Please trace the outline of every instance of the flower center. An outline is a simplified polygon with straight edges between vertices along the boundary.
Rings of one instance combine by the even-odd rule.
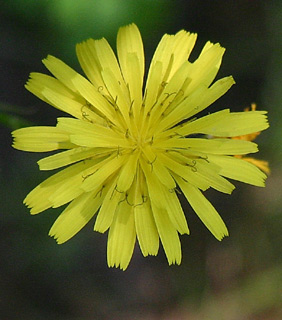
[[[144,140],[144,138],[140,135],[139,134],[136,140],[136,148],[142,150],[145,146],[147,144]]]

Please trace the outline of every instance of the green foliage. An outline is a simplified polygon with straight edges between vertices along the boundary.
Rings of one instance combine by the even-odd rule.
[[[32,124],[31,122],[25,119],[24,115],[21,114],[22,110],[18,107],[1,103],[0,104],[0,124],[12,130],[15,130],[20,128],[23,127],[31,126]]]

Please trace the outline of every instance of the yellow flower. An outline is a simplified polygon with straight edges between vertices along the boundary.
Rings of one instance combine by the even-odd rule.
[[[68,166],[43,182],[28,194],[24,201],[34,214],[69,203],[55,222],[49,233],[60,244],[70,239],[97,213],[94,230],[103,233],[109,229],[107,251],[108,265],[126,269],[131,259],[137,237],[143,256],[158,254],[160,238],[169,264],[181,264],[181,248],[179,234],[189,234],[188,225],[177,195],[176,190],[181,191],[204,224],[219,241],[228,234],[227,228],[218,213],[201,192],[211,188],[230,194],[235,186],[224,178],[230,178],[258,186],[264,186],[265,174],[252,164],[232,156],[258,152],[257,146],[254,142],[228,139],[233,136],[248,134],[266,129],[268,125],[265,111],[256,111],[232,113],[227,109],[196,119],[195,115],[206,108],[226,92],[235,83],[231,75],[212,83],[219,69],[225,49],[218,44],[207,43],[194,63],[187,61],[196,41],[196,35],[183,30],[174,35],[164,35],[155,52],[148,72],[147,81],[143,89],[144,65],[143,43],[138,28],[133,24],[119,29],[117,39],[117,59],[106,39],[95,40],[91,39],[77,45],[77,55],[81,66],[89,80],[79,74],[55,57],[49,56],[42,61],[54,77],[33,72],[25,87],[42,100],[72,116],[59,118],[55,127],[38,127],[24,128],[14,131],[14,148],[26,151],[43,152],[62,149],[66,150],[42,159],[38,163],[41,170],[51,170]],[[218,136],[216,139],[208,139],[202,134]]]
[[[256,159],[252,157],[248,157],[244,155],[235,155],[235,157],[240,158],[244,160],[254,164],[255,165],[264,172],[269,175],[270,174],[270,170],[268,162],[263,160]],[[240,136],[232,137],[232,139],[236,139],[240,140],[251,141],[255,140],[256,138],[260,133],[260,131],[249,134],[242,135]],[[253,103],[251,104],[251,108],[248,107],[243,110],[246,112],[247,112],[251,110],[254,111],[256,110],[256,105],[257,104]]]

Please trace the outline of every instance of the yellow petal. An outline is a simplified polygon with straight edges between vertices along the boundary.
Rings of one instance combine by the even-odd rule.
[[[167,258],[169,265],[174,264],[180,264],[182,255],[181,252],[181,246],[178,234],[175,228],[169,218],[168,214],[165,209],[160,208],[156,206],[152,203],[152,209],[154,218],[160,238]]]
[[[165,202],[166,204],[165,198],[163,193],[159,192],[160,188],[160,182],[156,175],[155,175],[154,171],[151,171],[150,165],[145,162],[145,160],[141,158],[139,161],[140,161],[141,167],[145,176],[146,182],[148,187],[148,191],[150,199],[151,202],[156,204],[161,207],[165,207]]]
[[[37,162],[40,168],[40,170],[51,170],[59,168],[79,161],[89,158],[93,157],[97,157],[97,154],[100,154],[100,156],[104,155],[103,150],[97,150],[96,148],[92,148],[76,147],[76,148],[62,152],[46,157],[42,159]]]
[[[71,201],[81,195],[85,191],[81,187],[87,175],[91,175],[96,170],[97,164],[100,161],[95,159],[96,160],[90,160],[88,165],[84,165],[84,170],[75,175],[70,176],[65,182],[58,186],[50,196],[48,200],[52,203],[53,208],[59,207]],[[96,187],[92,190],[97,192],[101,187],[101,183],[97,182]]]
[[[42,60],[43,63],[50,72],[68,88],[72,91],[76,92],[77,91],[75,87],[72,82],[72,79],[76,76],[77,72],[67,65],[62,61],[54,56],[48,55],[47,58]]]
[[[126,90],[122,90],[122,88],[118,79],[111,69],[107,68],[102,71],[102,73],[103,79],[108,90],[111,95],[115,109],[120,111],[129,129],[131,125],[129,117],[129,111],[131,103],[129,96],[129,92]]]
[[[187,148],[197,152],[197,151],[206,153],[217,154],[235,155],[242,154],[253,153],[258,151],[257,144],[249,141],[238,140],[228,139],[213,139],[191,138],[180,138],[176,139],[172,139],[161,142],[156,144],[157,146],[165,149],[170,148],[174,148],[175,150],[183,148],[183,149]]]
[[[174,189],[168,189],[167,187],[160,184],[161,179],[158,180],[158,176],[155,173],[154,166],[152,171],[150,172],[148,165],[143,161],[141,161],[141,166],[144,173],[146,177],[146,181],[148,186],[149,195],[151,203],[158,207],[163,208],[167,211],[170,218],[176,230],[177,230],[182,234],[186,233],[188,234],[189,232],[186,220],[180,204],[176,195]]]
[[[120,172],[117,183],[117,190],[120,192],[126,192],[130,187],[136,175],[136,172],[137,164],[139,156],[139,152],[135,152],[135,153],[128,155],[127,160]]]
[[[101,76],[101,67],[96,53],[95,46],[95,40],[91,39],[88,40],[83,42],[79,44],[77,44],[76,49],[77,56],[80,64],[83,70],[87,77],[92,83],[95,87],[96,89],[100,88],[102,89],[103,87],[103,91],[106,95],[107,91],[105,87],[104,89],[104,84],[103,80]]]
[[[223,221],[215,209],[207,199],[203,195],[200,190],[189,183],[185,182],[179,177],[177,181],[187,200],[190,204],[193,209],[205,225],[210,231],[218,240],[222,240],[223,236],[228,236],[228,231]]]
[[[174,36],[165,34],[162,38],[157,47],[154,53],[150,66],[148,73],[148,80],[151,76],[152,69],[157,62],[161,62],[162,66],[160,80],[161,83],[166,81],[169,75],[169,73],[171,69],[172,59],[171,59],[173,48]],[[165,77],[166,73],[167,75],[165,80]]]
[[[128,87],[130,94],[130,108],[133,110],[129,110],[130,114],[132,112],[135,123],[138,124],[141,110],[142,100],[143,75],[139,61],[136,53],[128,53],[127,56],[126,63],[127,81]]]
[[[70,141],[78,145],[86,147],[107,147],[115,149],[119,147],[130,147],[129,140],[125,139],[123,135],[119,134],[110,128],[98,125],[77,119],[69,118],[58,118],[58,122],[57,127],[70,133]]]
[[[24,200],[24,202],[31,210],[31,214],[36,214],[49,208],[52,206],[52,202],[49,200],[50,196],[54,194],[62,185],[67,184],[69,180],[74,176],[79,174],[83,175],[83,171],[86,170],[92,166],[95,165],[95,161],[87,161],[87,163],[81,162],[73,165],[55,174],[47,179],[41,183],[28,194]]]
[[[78,74],[72,79],[72,82],[75,87],[82,97],[84,97],[92,107],[103,115],[107,118],[113,123],[117,123],[115,117],[115,113],[113,109],[107,100],[99,91],[99,89],[95,88],[88,80]],[[80,107],[80,114],[83,111]],[[78,117],[76,118],[82,118],[80,117],[82,116]]]
[[[202,101],[200,106],[197,112],[199,112],[203,110],[214,102],[227,92],[235,82],[232,76],[230,76],[218,80],[208,89],[207,93]],[[194,113],[190,115],[191,116],[195,115],[194,114]]]
[[[231,194],[235,187],[234,185],[227,180],[221,176],[217,173],[219,167],[217,166],[216,171],[213,164],[212,163],[201,160],[197,160],[197,163],[195,167],[197,171],[203,178],[207,180],[211,187],[219,191],[224,193]]]
[[[192,65],[191,71],[189,72],[189,76],[192,80],[184,94],[188,97],[201,83],[207,87],[208,87],[214,79],[217,73],[219,68],[220,62],[224,53],[225,49],[218,44],[214,44],[208,43],[203,49],[200,55],[196,61]]]
[[[150,70],[149,75],[148,73],[147,79],[144,98],[143,105],[144,103],[144,114],[147,115],[147,114],[151,109],[157,101],[160,92],[160,88],[162,83],[162,69],[163,67],[161,62],[156,60],[155,64],[151,63]]]
[[[152,164],[152,168],[157,177],[164,186],[169,190],[173,190],[176,186],[176,184],[169,171],[162,163],[157,157],[156,159]]]
[[[119,152],[119,148],[121,147],[128,146],[126,145],[126,140],[119,139],[115,138],[110,139],[109,141],[108,137],[96,135],[94,134],[71,134],[70,137],[71,142],[79,146],[91,148],[95,147],[96,148],[102,148],[100,147],[110,148],[116,150],[115,152],[118,156]]]
[[[188,58],[194,46],[196,40],[197,34],[191,34],[183,30],[182,30],[175,35],[169,35],[165,34],[162,38],[157,47],[153,57],[150,69],[149,68],[148,79],[150,76],[151,68],[157,61],[161,62],[163,66],[161,80],[163,82],[168,82],[173,75],[176,71]]]
[[[59,207],[67,203],[68,203],[82,194],[83,194],[83,190],[79,188],[83,181],[83,177],[80,176],[82,175],[78,175],[68,179],[65,184],[64,184],[55,190],[48,200],[52,203],[52,207],[54,208]]]
[[[181,234],[187,234],[191,233],[189,231],[187,222],[185,216],[178,198],[174,190],[172,191],[162,187],[161,192],[165,193],[166,203],[166,209],[170,220],[177,231]]]
[[[107,249],[107,259],[109,267],[120,267],[123,271],[127,268],[132,256],[135,243],[136,239],[136,235],[134,219],[133,207],[128,205],[126,201],[125,201],[120,204],[115,213],[114,219],[109,231]]]
[[[98,134],[102,136],[104,135],[108,135],[109,133],[115,136],[116,137],[117,136],[115,132],[109,128],[107,127],[88,122],[80,119],[76,119],[68,117],[60,117],[58,118],[57,119],[57,128],[61,129],[70,134],[74,134],[78,133],[85,134]]]
[[[269,125],[267,121],[266,112],[264,111],[250,111],[248,112],[233,112],[228,114],[217,121],[213,123],[209,123],[204,127],[197,131],[199,133],[203,133],[213,135],[219,137],[233,137],[247,134],[268,129]],[[187,125],[187,129],[189,130],[189,125]],[[193,125],[193,123],[190,124]]]
[[[184,94],[185,88],[191,80],[188,75],[189,75],[189,71],[191,67],[191,63],[185,61],[179,69],[175,73],[170,80],[166,85],[163,91],[161,92],[157,102],[154,105],[151,112],[150,120],[151,120],[149,125],[153,125],[153,128],[155,128],[158,122],[178,106],[183,100],[187,98]]]
[[[165,116],[156,129],[156,133],[164,130],[177,124],[183,120],[184,120],[190,116],[190,114],[194,114],[200,111],[199,108],[204,97],[208,89],[208,88],[203,85],[201,85],[188,97],[176,106],[169,114]]]
[[[144,72],[144,53],[143,44],[140,32],[135,24],[130,24],[130,25],[120,28],[117,37],[117,50],[119,61],[124,78],[126,83],[128,83],[131,95],[131,100],[135,102],[136,105],[140,106],[142,97],[142,88]]]
[[[98,196],[102,197],[104,194],[103,202],[98,214],[96,221],[95,220],[94,231],[98,232],[103,233],[109,228],[112,223],[114,215],[115,212],[121,200],[125,198],[124,194],[121,193],[116,190],[116,179],[115,179],[108,182],[101,191],[103,191],[101,195]]]
[[[146,157],[151,167],[151,171],[154,171],[154,173],[160,181],[163,184],[169,189],[174,189],[176,186],[175,182],[172,177],[170,173],[167,169],[162,163],[160,159],[158,158],[158,154],[152,150],[151,146],[147,146],[142,149],[143,153]]]
[[[210,162],[208,157],[206,154],[206,158],[202,157],[198,157],[196,156],[194,160],[192,160],[186,157],[185,153],[183,154],[179,152],[174,154],[174,159],[180,163],[186,166],[185,171],[187,171],[187,166],[190,167],[192,173],[197,177],[201,179],[207,183],[207,185],[221,192],[230,194],[233,190],[236,187],[227,180],[220,176],[220,170],[221,170],[220,166],[214,164]],[[181,174],[182,177],[189,182],[192,182],[188,178],[187,174]],[[197,185],[194,183],[195,187]]]
[[[104,160],[99,163],[99,167],[97,167],[97,170],[86,177],[84,181],[81,186],[83,190],[88,191],[86,192],[93,190],[96,186],[101,184],[105,181],[123,165],[125,160],[125,157],[120,156],[118,157],[110,157]]]
[[[94,160],[89,160],[84,162],[84,167],[82,171],[77,174],[74,174],[68,178],[65,182],[58,186],[50,196],[48,200],[52,203],[53,208],[61,206],[71,201],[81,195],[85,191],[81,187],[86,178],[94,173],[100,165],[99,162],[100,162],[99,158]],[[92,191],[97,193],[102,187],[103,183],[98,181]],[[87,165],[86,162],[90,162]]]
[[[174,58],[173,64],[170,75],[168,79],[169,82],[171,78],[181,65],[186,61],[187,61],[194,46],[197,38],[197,34],[195,34],[188,32],[184,30],[182,30],[175,34],[174,38],[173,49],[172,54]]]
[[[44,96],[41,92],[45,89],[43,88],[48,88],[57,93],[63,94],[64,95],[70,98],[75,99],[81,102],[82,102],[82,100],[80,96],[76,94],[65,86],[57,79],[51,76],[39,73],[32,72],[34,73],[30,73],[30,77],[27,82],[25,86],[25,88],[45,102],[49,103],[49,102]]]
[[[175,108],[175,100],[178,103],[186,97],[184,92],[183,85],[186,81],[190,82],[191,80],[189,76],[189,72],[191,68],[191,63],[187,61],[185,61],[181,66],[174,74],[170,80],[166,85],[159,98],[158,104],[160,105],[159,110],[160,108],[159,112],[170,111]],[[175,99],[179,97],[181,99]],[[170,109],[167,109],[168,105]],[[173,100],[173,105],[172,103]]]
[[[89,121],[93,121],[97,123],[103,123],[104,120],[96,113],[95,113],[89,108],[92,107],[88,105],[83,97],[78,93],[72,91],[64,85],[57,79],[53,77],[44,74],[36,73],[31,73],[28,81],[25,86],[27,90],[28,90],[42,100],[48,103],[58,109],[69,113],[74,116],[79,118],[83,118]],[[66,104],[61,105],[57,103],[54,103],[47,99],[43,93],[44,89],[50,89],[49,93],[52,92],[59,95],[64,96],[71,100],[74,100],[79,107],[73,110]],[[82,77],[80,75],[76,74],[77,77]],[[76,110],[79,109],[79,112]]]
[[[225,109],[205,116],[198,119],[187,122],[172,129],[164,136],[168,136],[174,133],[178,134],[181,136],[187,136],[191,134],[198,133],[206,133],[207,130],[209,130],[209,127],[213,126],[215,127],[218,122],[224,119],[227,119],[228,114],[230,113],[230,109]]]
[[[143,203],[134,207],[134,214],[135,222],[137,237],[140,247],[142,253],[145,257],[149,255],[157,255],[159,247],[159,237],[158,233],[153,216],[152,209],[151,209],[149,200],[147,195],[147,200]]]
[[[242,159],[239,159],[234,157],[222,156],[210,155],[208,160],[220,166],[221,168],[220,174],[228,178],[234,179],[242,182],[251,184],[257,186],[263,187],[265,184],[265,180],[267,176],[253,164]]]
[[[74,145],[69,142],[69,136],[66,132],[55,127],[51,127],[43,126],[39,127],[33,126],[35,127],[30,127],[18,129],[12,132],[12,135],[14,139],[13,144],[13,148],[20,150],[34,152],[43,152],[56,150],[61,149],[65,149],[74,147]]]
[[[202,190],[207,190],[210,186],[206,179],[205,179],[197,173],[197,170],[195,170],[194,165],[181,164],[177,161],[167,155],[161,154],[160,152],[159,156],[160,160],[161,160],[163,165],[168,168],[171,172],[175,173],[199,188]]]
[[[216,82],[209,88],[202,83],[195,89],[193,90],[191,94],[180,103],[168,116],[164,118],[164,123],[169,122],[171,123],[170,126],[176,124],[182,120],[189,118],[193,116],[206,108],[224,94],[229,90],[231,86],[235,83],[232,77],[227,77],[222,79],[221,79]],[[169,127],[167,126],[163,125],[163,127]]]
[[[110,69],[116,77],[118,81],[122,84],[124,84],[124,81],[122,76],[121,73],[119,65],[115,55],[112,49],[106,39],[103,38],[99,40],[94,40],[94,49],[100,66],[100,70]]]
[[[61,110],[77,118],[83,118],[83,109],[84,105],[60,93],[58,93],[48,88],[46,88],[42,91],[42,95],[53,105],[60,110]]]
[[[155,255],[158,253],[159,243],[159,237],[153,216],[149,197],[144,175],[143,174],[140,168],[138,168],[136,178],[133,183],[129,191],[126,200],[133,208],[134,212],[134,216],[137,236],[141,251],[144,256],[151,255]]]
[[[80,196],[71,202],[65,210],[61,214],[57,219],[50,230],[49,235],[55,238],[58,244],[61,244],[67,241],[71,238],[83,228],[95,214],[101,204],[102,200],[99,196],[97,196],[92,192],[88,193],[85,193]]]

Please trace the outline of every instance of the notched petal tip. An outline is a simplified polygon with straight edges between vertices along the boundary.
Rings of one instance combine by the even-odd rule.
[[[60,238],[55,232],[51,232],[51,229],[48,234],[49,237],[53,238],[56,242],[56,244],[60,245],[63,244],[69,240],[67,239],[63,239],[65,240],[60,239]]]
[[[182,255],[180,251],[180,255],[176,256],[171,259],[171,258],[167,256],[167,259],[169,266],[174,265],[180,265],[182,260]]]
[[[121,266],[120,264],[115,263],[111,263],[111,265],[108,261],[108,267],[111,268],[116,268],[121,270],[122,271],[126,271],[126,268],[127,270],[129,264],[125,266]]]
[[[229,237],[229,233],[227,227],[222,234],[215,238],[219,241],[222,241],[224,238]]]

